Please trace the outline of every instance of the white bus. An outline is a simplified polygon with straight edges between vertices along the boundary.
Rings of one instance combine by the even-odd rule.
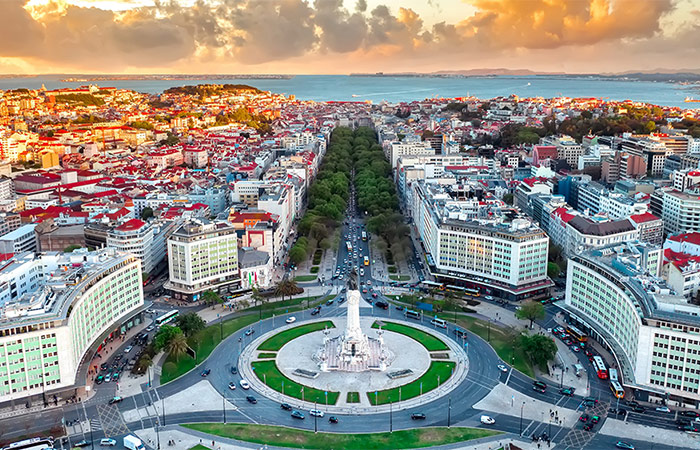
[[[40,437],[36,437],[34,438],[28,439],[20,441],[10,444],[6,447],[2,447],[2,450],[53,450],[54,448],[53,443],[54,441],[52,437],[48,437],[44,438]]]
[[[611,381],[610,384],[610,388],[616,398],[620,399],[624,398],[624,390],[620,384],[616,381]]]
[[[156,326],[160,327],[161,325],[166,324],[172,321],[178,316],[179,312],[178,310],[172,310],[168,312],[157,318],[156,318],[155,322]]]
[[[352,251],[352,246],[350,241],[346,241],[347,252],[348,251],[350,254]]]
[[[593,357],[593,366],[595,370],[598,377],[598,378],[602,379],[606,379],[608,378],[608,374],[607,369],[603,360],[601,357],[597,355]]]
[[[618,377],[618,373],[616,369],[612,369],[612,368],[608,370],[609,378],[611,382],[617,382],[619,381]]]

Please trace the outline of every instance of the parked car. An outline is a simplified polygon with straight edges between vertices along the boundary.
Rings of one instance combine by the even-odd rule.
[[[687,410],[685,411],[681,411],[679,414],[684,417],[689,417],[693,418],[700,417],[700,414],[694,411],[691,411]]]
[[[635,450],[635,448],[633,445],[628,443],[624,441],[619,441],[614,445],[618,448],[628,450]]]

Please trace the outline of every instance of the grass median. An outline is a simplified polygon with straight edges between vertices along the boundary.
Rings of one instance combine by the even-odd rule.
[[[412,278],[410,276],[406,275],[389,275],[389,278],[394,281],[408,281]]]
[[[257,350],[264,351],[279,351],[286,343],[303,335],[328,328],[333,328],[335,327],[332,321],[323,321],[321,322],[316,322],[295,327],[281,332],[267,339],[259,346]]]
[[[429,351],[438,351],[449,350],[448,346],[441,340],[423,331],[410,326],[400,324],[393,322],[387,322],[383,321],[382,329],[388,331],[399,333],[411,338],[417,341],[425,347]],[[376,321],[372,326],[372,328],[380,328]]]
[[[421,428],[380,433],[353,434],[343,433],[317,433],[284,427],[263,425],[242,424],[198,423],[196,424],[183,424],[186,428],[222,437],[259,444],[266,444],[270,446],[326,450],[336,449],[353,450],[380,450],[422,448],[461,442],[503,434],[497,431],[483,429],[460,427],[453,427],[449,428],[441,427]]]
[[[299,282],[309,282],[314,281],[317,279],[318,275],[301,275],[294,277],[294,281]]]
[[[303,310],[303,301],[312,305],[325,300],[328,296],[316,296],[290,299],[283,302],[275,302],[246,309],[241,312],[256,312],[252,314],[241,315],[225,320],[220,324],[216,321],[188,339],[188,344],[196,353],[196,360],[184,354],[178,358],[168,354],[163,365],[160,380],[161,385],[171,381],[185,374],[204,361],[221,342],[235,332],[256,322],[262,317],[263,319],[271,317],[274,312],[283,309],[285,313]],[[261,314],[257,314],[261,308],[264,310]]]
[[[288,396],[302,400],[311,402],[316,401],[321,405],[326,405],[326,396],[325,391],[303,385],[292,380],[285,376],[279,369],[274,361],[256,361],[251,364],[255,374],[259,379],[269,387]],[[327,398],[327,404],[332,405],[336,404],[340,392],[328,391]]]
[[[367,392],[368,399],[372,405],[379,405],[402,401],[419,396],[435,389],[439,386],[443,384],[451,377],[456,364],[451,361],[433,361],[426,372],[422,376],[410,383],[395,388],[374,392]]]

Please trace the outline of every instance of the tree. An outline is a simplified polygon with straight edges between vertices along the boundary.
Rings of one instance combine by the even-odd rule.
[[[179,357],[187,351],[188,346],[186,337],[183,333],[179,333],[172,336],[167,346],[168,351],[171,355],[175,356],[178,361]]]
[[[223,304],[223,299],[217,294],[211,290],[208,290],[203,292],[201,296],[207,305]]]
[[[260,317],[262,320],[262,305],[267,301],[267,297],[263,296],[256,287],[253,287],[251,297],[256,307],[259,303],[260,307]]]
[[[162,325],[156,334],[154,340],[154,346],[156,350],[161,350],[167,348],[170,342],[174,336],[178,334],[182,334],[182,331],[179,327],[165,324],[166,325]]]
[[[278,283],[275,289],[275,294],[281,297],[282,301],[284,301],[284,297],[287,296],[291,297],[293,295],[299,293],[300,289],[295,281],[287,279],[282,281]]]
[[[75,250],[83,247],[80,246],[82,245],[72,244],[64,249],[63,252],[66,253],[71,253]]]
[[[301,246],[295,243],[289,251],[289,258],[292,263],[298,264],[305,260],[307,256],[306,250]]]
[[[146,220],[154,216],[154,212],[152,208],[148,207],[146,207],[142,210],[141,217],[142,220]]]
[[[191,312],[186,314],[178,316],[176,320],[177,326],[181,329],[185,336],[189,337],[204,329],[206,325],[204,321],[196,312]]]
[[[529,328],[531,328],[535,320],[539,319],[543,319],[545,316],[545,311],[543,306],[540,302],[532,301],[527,301],[521,305],[520,309],[516,311],[516,317],[519,319],[529,320],[530,322]]]
[[[552,262],[548,262],[547,269],[548,276],[551,278],[555,278],[559,276],[560,270],[559,266],[556,263]]]
[[[547,363],[555,358],[557,351],[557,347],[553,339],[547,336],[537,334],[532,336],[522,335],[521,338],[521,346],[532,362],[542,368],[546,368]]]

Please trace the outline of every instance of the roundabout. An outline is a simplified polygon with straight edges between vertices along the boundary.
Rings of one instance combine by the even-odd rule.
[[[415,407],[435,400],[447,394],[462,383],[467,376],[469,368],[467,355],[460,345],[443,332],[399,318],[381,319],[370,316],[360,316],[358,302],[348,301],[345,307],[336,309],[337,315],[319,320],[309,320],[283,326],[257,337],[244,348],[240,356],[238,366],[242,377],[247,380],[255,391],[277,402],[290,404],[306,409],[322,406],[328,413],[349,414],[372,414]],[[344,339],[349,342],[348,333],[362,333],[366,340],[385,347],[385,353],[394,356],[383,366],[376,362],[372,367],[362,370],[351,370],[360,366],[349,362],[360,352],[352,347],[356,353],[346,355],[348,370],[330,370],[319,349],[328,348],[329,343],[340,346]]]

